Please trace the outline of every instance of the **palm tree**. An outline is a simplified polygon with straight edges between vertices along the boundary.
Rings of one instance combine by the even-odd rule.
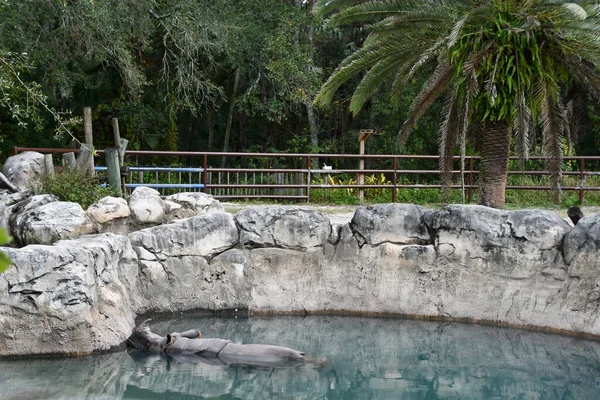
[[[384,83],[391,84],[393,96],[399,98],[403,85],[425,66],[434,65],[433,72],[411,106],[407,120],[399,133],[399,141],[404,141],[414,125],[432,103],[441,95],[446,96],[440,131],[440,166],[443,186],[451,183],[452,158],[454,149],[460,143],[463,157],[467,135],[479,131],[481,159],[478,200],[480,204],[501,208],[504,204],[509,152],[511,140],[518,155],[527,159],[533,127],[540,126],[551,184],[559,195],[562,159],[562,138],[564,130],[565,112],[562,93],[577,83],[600,97],[600,75],[597,68],[600,64],[600,1],[521,0],[319,0],[315,11],[322,16],[328,16],[327,25],[362,24],[369,34],[363,45],[340,64],[320,90],[315,102],[322,105],[330,103],[337,89],[348,79],[363,74],[351,100],[350,111],[357,113],[370,96]]]

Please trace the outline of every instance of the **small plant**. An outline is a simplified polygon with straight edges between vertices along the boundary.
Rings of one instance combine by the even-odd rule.
[[[5,253],[0,251],[0,273],[4,272],[13,263],[10,259]],[[4,229],[0,228],[0,245],[4,245],[9,243],[12,241],[12,237],[8,235],[7,231]]]
[[[108,187],[101,187],[100,182],[98,177],[90,177],[83,172],[72,169],[67,169],[52,176],[47,175],[42,179],[41,186],[37,192],[40,194],[51,194],[56,196],[62,201],[74,202],[80,204],[83,209],[87,209],[90,205],[104,197],[114,195],[113,191]]]

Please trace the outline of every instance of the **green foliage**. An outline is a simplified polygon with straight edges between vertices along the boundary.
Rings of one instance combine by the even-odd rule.
[[[90,177],[84,173],[72,169],[68,169],[57,173],[53,176],[45,176],[42,180],[41,188],[37,191],[40,193],[56,195],[62,201],[74,202],[80,204],[85,211],[90,205],[104,197],[114,195],[113,191],[108,187],[100,187],[98,177]]]
[[[4,272],[12,263],[10,259],[5,253],[0,251],[0,273]],[[4,245],[9,243],[12,241],[12,237],[9,236],[5,229],[0,229],[0,245]]]

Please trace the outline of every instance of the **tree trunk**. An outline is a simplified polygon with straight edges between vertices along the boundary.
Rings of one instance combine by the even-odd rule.
[[[312,152],[317,152],[319,147],[318,133],[318,129],[317,125],[316,118],[313,106],[313,98],[312,93],[308,92],[305,102],[306,109],[310,132]],[[308,28],[308,41],[312,49],[314,49],[314,25],[311,20],[311,24]],[[313,168],[319,168],[319,159],[315,158],[313,161]],[[311,58],[315,58],[311,50]],[[312,1],[310,5],[312,6]]]
[[[214,143],[214,117],[215,109],[214,102],[210,107],[209,105],[208,114],[208,122],[207,120],[208,128],[208,140],[207,147],[209,151],[212,151]]]
[[[227,152],[229,144],[229,140],[230,136],[235,106],[235,102],[237,94],[237,90],[239,82],[240,72],[239,67],[235,72],[234,81],[232,91],[229,100],[229,106],[227,122],[224,138],[223,152]],[[225,168],[225,157],[222,157],[221,162],[221,168]]]
[[[503,208],[505,203],[505,192],[507,177],[510,138],[509,133],[509,125],[507,121],[503,120],[486,124],[485,130],[482,139],[481,157],[479,183],[478,204],[496,208]]]

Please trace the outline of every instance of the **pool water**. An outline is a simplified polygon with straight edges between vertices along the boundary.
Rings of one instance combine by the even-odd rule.
[[[281,345],[305,351],[310,361],[300,366],[281,368],[196,364],[156,355],[134,356],[125,351],[111,354],[73,358],[0,361],[0,399],[337,399],[600,399],[600,342],[521,330],[460,324],[397,319],[325,316],[254,318],[219,318],[183,316],[151,323],[152,330],[160,334],[199,328],[205,337],[219,337],[242,343],[260,343]]]

